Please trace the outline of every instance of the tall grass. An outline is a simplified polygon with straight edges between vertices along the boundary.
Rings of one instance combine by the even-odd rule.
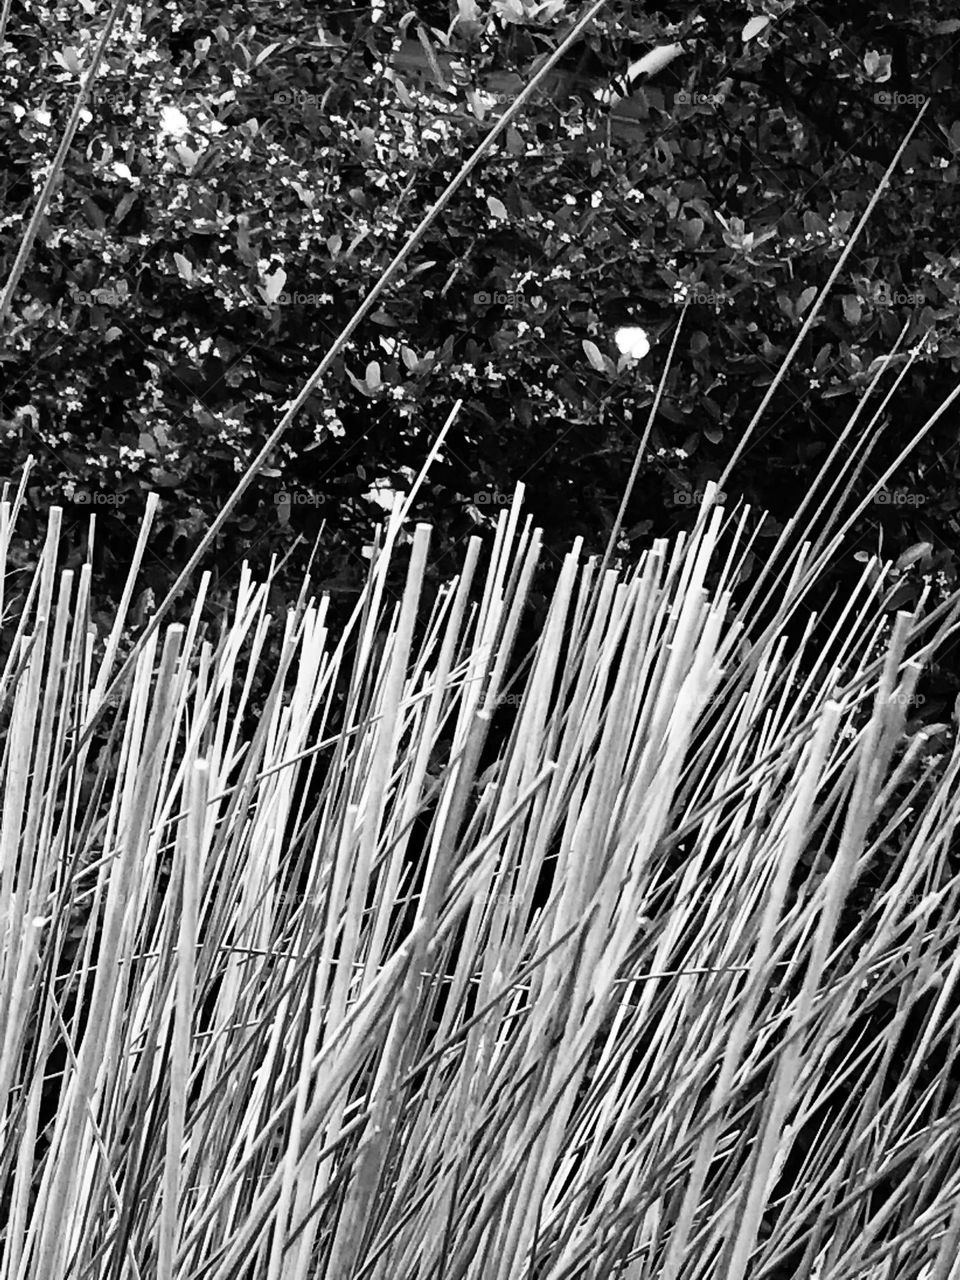
[[[960,597],[891,618],[883,598],[890,567],[869,563],[820,653],[780,636],[843,539],[835,523],[872,438],[862,433],[817,509],[788,527],[744,602],[739,572],[753,540],[748,510],[724,514],[711,487],[691,535],[656,544],[631,566],[589,560],[576,544],[556,579],[545,627],[520,683],[506,682],[540,546],[517,493],[485,561],[477,538],[425,619],[420,607],[431,529],[415,527],[401,603],[390,611],[385,583],[411,496],[380,533],[362,601],[341,634],[307,588],[282,620],[267,616],[268,587],[245,574],[217,645],[200,634],[206,578],[188,623],[161,626],[171,604],[298,410],[444,205],[603,3],[596,0],[450,183],[303,387],[130,652],[122,656],[124,624],[157,502],[151,497],[119,614],[102,650],[91,633],[92,570],[57,575],[58,509],[26,599],[8,616],[0,579],[0,1280],[171,1280],[549,1280],[699,1280],[706,1277],[956,1280],[960,1221],[955,1055],[957,1043],[956,748],[930,758],[931,733],[904,732],[921,667],[957,630]],[[6,314],[111,27],[106,28],[0,303]],[[899,149],[777,376],[784,375],[904,150]],[[284,635],[265,708],[252,716],[250,698],[272,625]],[[0,554],[5,564],[27,477],[0,505]],[[503,743],[489,737],[493,716],[507,711],[512,726]],[[91,760],[95,728],[115,744]],[[738,445],[739,457],[778,380]]]
[[[883,661],[871,660],[886,569],[869,564],[820,678],[799,688],[806,658],[767,630],[753,641],[728,592],[750,539],[749,520],[713,509],[689,539],[657,544],[633,567],[603,573],[573,550],[559,573],[546,627],[514,702],[511,739],[478,786],[477,768],[539,546],[517,493],[483,568],[476,538],[425,625],[417,610],[431,530],[416,526],[402,603],[388,615],[381,589],[402,515],[395,509],[352,626],[338,638],[325,630],[326,601],[304,600],[283,619],[283,656],[260,722],[243,734],[244,699],[268,625],[265,585],[245,580],[218,646],[196,640],[204,586],[192,622],[148,643],[105,721],[119,734],[119,760],[94,778],[73,746],[111,679],[90,662],[90,569],[54,577],[58,511],[2,682],[8,726],[2,765],[0,1011],[2,1280],[18,1277],[444,1277],[946,1277],[955,1274],[960,1178],[952,1059],[956,1038],[956,754],[943,762],[919,805],[920,776],[892,812],[889,800],[923,744],[903,742],[905,715],[924,657],[955,628],[960,602],[940,606],[938,635],[923,642],[921,618],[898,613]],[[352,696],[346,729],[323,736],[331,690],[346,662]],[[858,914],[849,910],[856,887],[895,835],[896,854]],[[317,803],[311,821],[291,810],[309,768]],[[428,835],[409,843],[414,817],[430,806]],[[283,833],[302,831],[295,875]],[[15,510],[3,503],[0,532],[6,553]],[[921,1009],[921,1022],[904,1047],[903,1024]],[[722,581],[711,599],[702,586],[711,567]]]

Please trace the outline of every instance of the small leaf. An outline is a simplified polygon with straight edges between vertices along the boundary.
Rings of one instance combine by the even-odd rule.
[[[522,137],[514,126],[510,126],[506,131],[505,146],[508,154],[515,156],[521,155],[525,153],[525,145]]]
[[[347,368],[345,370],[349,379],[356,390],[367,396],[371,394],[367,386],[366,382],[359,379]]]
[[[652,76],[667,66],[684,51],[683,46],[678,43],[662,46],[653,49],[628,67],[625,79],[629,84],[642,75]]]
[[[92,226],[102,230],[106,225],[106,219],[98,204],[89,198],[85,198],[83,202],[83,207],[89,223]]]
[[[896,562],[896,568],[901,570],[913,564],[927,556],[932,550],[932,544],[924,541],[914,544],[902,553]]]
[[[274,43],[269,45],[258,53],[253,63],[254,68],[261,66],[280,46],[280,43]]]
[[[360,144],[361,153],[367,157],[373,156],[376,148],[376,134],[372,128],[368,126],[364,126],[357,131]]]
[[[192,265],[188,259],[175,251],[173,257],[179,273],[184,280],[190,283],[193,278],[193,270]]]
[[[881,607],[886,612],[894,612],[916,599],[918,589],[917,584],[909,582],[901,582],[894,587],[884,600]]]
[[[593,368],[599,372],[604,372],[606,368],[604,357],[595,343],[587,338],[582,341],[582,348]]]
[[[370,233],[370,229],[368,228],[357,233],[346,250],[346,257],[351,257],[358,246]]]
[[[250,241],[249,216],[244,213],[240,213],[237,218],[237,241],[238,249],[241,259],[248,265],[252,265],[257,261],[258,256]]]
[[[137,195],[133,192],[128,192],[123,195],[113,215],[113,221],[117,224],[121,223],[126,216],[137,201]]]
[[[471,111],[478,122],[482,123],[485,121],[487,113],[486,107],[478,92],[471,88],[466,88],[465,93],[466,99]]]
[[[875,81],[882,82],[889,80],[891,73],[892,56],[888,54],[882,55],[874,50],[870,50],[864,55],[863,62],[868,76]]]
[[[175,148],[176,152],[188,173],[192,172],[196,165],[200,154],[185,144],[180,143]]]
[[[859,299],[853,295],[848,294],[843,296],[841,300],[844,316],[848,324],[855,325],[860,322],[862,314],[862,308]]]
[[[269,304],[275,303],[282,292],[287,278],[285,270],[279,266],[276,271],[270,275],[264,277],[264,284],[259,291]]]
[[[810,286],[802,292],[796,302],[795,311],[796,318],[801,318],[817,296],[819,290],[814,286]]]
[[[766,15],[756,15],[747,22],[742,31],[742,39],[745,43],[754,38],[762,32],[770,24],[770,18]]]
[[[487,205],[490,212],[495,218],[505,221],[509,219],[509,215],[505,205],[496,197],[490,195],[487,199]]]
[[[55,61],[73,74],[77,74],[82,70],[82,66],[79,56],[79,52],[75,47],[67,46],[62,49],[58,54],[54,54]]]
[[[368,387],[372,391],[377,389],[381,384],[381,374],[379,362],[371,361],[368,365],[365,372],[365,380]]]

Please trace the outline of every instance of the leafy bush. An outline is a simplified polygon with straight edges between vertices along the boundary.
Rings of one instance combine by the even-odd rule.
[[[648,367],[618,369],[612,331],[632,320],[661,342],[672,334],[683,297],[693,301],[627,520],[625,548],[687,526],[706,482],[718,477],[859,215],[917,111],[909,97],[932,97],[890,188],[736,473],[734,492],[769,512],[774,533],[809,486],[875,364],[907,323],[907,347],[934,330],[894,405],[883,464],[954,382],[960,366],[954,224],[954,20],[928,2],[879,26],[854,7],[767,5],[768,20],[675,4],[648,14],[611,2],[567,61],[567,91],[531,104],[446,210],[252,486],[208,561],[225,604],[245,556],[264,574],[272,555],[288,555],[277,585],[294,591],[321,526],[324,579],[356,596],[377,509],[367,493],[381,479],[405,490],[454,400],[466,402],[418,514],[435,524],[438,573],[448,573],[463,537],[485,526],[522,478],[551,553],[560,556],[578,535],[593,549],[607,536],[655,387]],[[176,563],[210,521],[289,401],[415,224],[504,107],[481,96],[484,83],[519,87],[570,22],[564,6],[496,2],[453,28],[446,65],[461,59],[470,93],[390,78],[397,42],[420,51],[419,30],[441,55],[445,6],[418,6],[432,33],[391,2],[376,23],[367,9],[250,6],[243,16],[205,4],[147,9],[115,38],[9,320],[1,470],[12,479],[30,451],[38,455],[24,535],[35,559],[49,502],[67,503],[64,552],[81,562],[92,503],[106,526],[97,569],[115,599],[150,489],[164,497],[144,571],[159,597]],[[17,15],[3,77],[7,108],[0,131],[8,183],[0,250],[7,264],[98,30],[90,15],[54,5]],[[930,540],[947,591],[957,579],[953,550],[955,417],[951,414],[897,472],[890,501],[863,513],[857,536],[893,556],[920,539]],[[685,52],[632,94],[632,133],[608,141],[592,89],[606,85],[642,50],[680,38]]]

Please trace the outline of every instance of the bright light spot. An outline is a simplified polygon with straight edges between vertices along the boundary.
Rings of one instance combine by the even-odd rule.
[[[392,489],[388,480],[378,480],[364,496],[368,501],[372,501],[387,511],[393,510],[394,501],[399,492]]]
[[[650,351],[650,344],[647,334],[642,328],[634,326],[622,326],[615,332],[615,341],[620,354],[641,360]]]
[[[178,138],[184,136],[189,130],[189,122],[184,114],[176,107],[166,106],[161,109],[160,133],[164,135],[171,135]]]

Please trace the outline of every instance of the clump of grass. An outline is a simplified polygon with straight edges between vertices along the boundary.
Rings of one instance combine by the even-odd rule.
[[[110,683],[111,644],[98,670],[89,659],[90,568],[54,579],[58,512],[0,685],[9,714],[0,833],[0,1069],[2,1277],[529,1277],[949,1276],[958,1219],[954,1085],[957,878],[947,858],[957,811],[954,754],[922,806],[897,813],[895,861],[861,917],[844,908],[889,830],[878,830],[921,662],[955,627],[960,604],[954,599],[926,618],[898,613],[882,660],[871,659],[885,568],[866,565],[852,616],[802,700],[791,691],[806,659],[769,628],[756,639],[729,599],[749,525],[707,505],[691,537],[654,545],[634,567],[597,573],[573,548],[558,576],[545,629],[511,706],[515,731],[478,786],[478,765],[539,547],[518,495],[501,519],[485,571],[477,538],[423,627],[416,623],[431,530],[415,527],[402,602],[389,614],[381,589],[402,520],[395,509],[351,626],[337,638],[324,629],[326,603],[303,598],[284,620],[284,648],[260,722],[239,732],[266,627],[267,585],[245,580],[218,646],[197,639],[204,584],[191,623],[153,635],[103,717],[122,745],[92,789],[81,739]],[[317,806],[292,873],[286,841],[303,772],[314,767]],[[349,652],[350,716],[334,736],[317,729]],[[780,619],[802,598],[801,547],[786,564]],[[408,835],[429,796],[435,816],[418,849]],[[924,1014],[906,1047],[901,1032],[918,1009]],[[0,511],[4,540],[16,511]]]
[[[877,657],[886,566],[871,563],[818,654],[779,637],[838,546],[842,475],[863,466],[855,451],[800,533],[800,510],[744,600],[740,589],[750,513],[722,515],[711,487],[691,535],[651,547],[635,566],[609,565],[663,382],[603,561],[566,557],[533,658],[505,702],[506,674],[540,546],[515,497],[482,572],[478,539],[420,627],[430,527],[415,527],[402,599],[390,614],[384,585],[407,510],[394,509],[350,626],[331,637],[327,603],[303,595],[283,620],[283,646],[264,707],[249,711],[268,627],[268,585],[242,577],[232,616],[215,646],[200,633],[206,577],[188,624],[160,625],[259,467],[449,199],[603,3],[595,0],[449,183],[308,380],[123,661],[124,623],[157,501],[151,496],[126,592],[102,651],[91,636],[91,567],[56,577],[59,510],[14,629],[0,599],[0,788],[0,1280],[177,1277],[211,1280],[513,1280],[809,1277],[938,1280],[953,1276],[960,1228],[955,1109],[957,874],[950,862],[957,754],[921,767],[924,734],[905,738],[905,715],[922,666],[957,627],[960,599],[897,618]],[[120,6],[115,3],[0,302],[6,315]],[[718,485],[725,484],[917,126],[913,126],[853,232]],[[5,563],[26,477],[14,502],[0,501],[0,555]],[[491,717],[507,707],[513,726],[489,762]],[[865,902],[855,891],[883,854],[883,874]]]

